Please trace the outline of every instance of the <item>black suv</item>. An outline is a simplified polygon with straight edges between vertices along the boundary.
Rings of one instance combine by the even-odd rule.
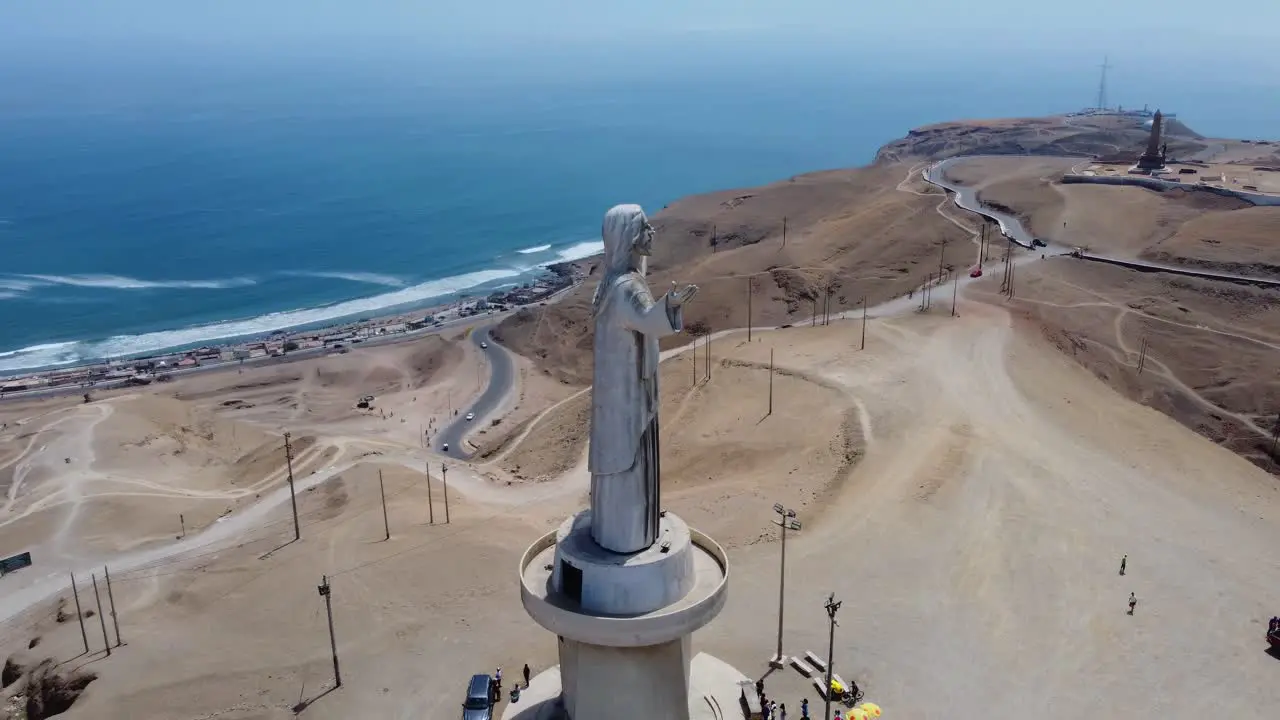
[[[492,720],[492,678],[486,674],[475,674],[469,681],[465,701],[463,705],[462,720]]]

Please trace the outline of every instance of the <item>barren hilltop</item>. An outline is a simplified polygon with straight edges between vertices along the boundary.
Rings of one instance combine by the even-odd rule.
[[[716,192],[684,198],[653,214],[658,236],[650,266],[651,284],[658,289],[673,281],[697,283],[703,290],[685,316],[693,336],[746,325],[749,304],[754,326],[811,324],[829,308],[835,313],[909,294],[939,272],[967,271],[975,262],[970,242],[979,226],[973,215],[957,209],[940,189],[921,181],[920,170],[930,161],[967,155],[1005,155],[963,162],[950,171],[958,181],[978,187],[980,199],[1021,217],[1037,235],[1068,246],[1086,246],[1148,261],[1280,277],[1280,245],[1273,241],[1280,219],[1280,208],[1262,207],[1204,192],[1156,192],[1140,188],[1061,184],[1056,181],[1084,158],[1133,161],[1145,148],[1150,130],[1141,117],[1122,115],[1068,115],[1039,118],[950,122],[920,128],[881,148],[871,166],[801,175],[759,187]],[[1170,336],[1170,388],[1140,389],[1114,373],[1112,355],[1071,351],[1078,360],[1130,396],[1161,409],[1201,433],[1268,467],[1276,467],[1259,448],[1266,413],[1280,407],[1280,394],[1270,378],[1242,393],[1226,391],[1244,380],[1239,375],[1280,366],[1266,343],[1222,359],[1216,352],[1180,352]],[[1110,287],[1151,286],[1134,300],[1115,300],[1131,313],[1130,303],[1167,305],[1179,322],[1211,324],[1219,320],[1261,322],[1260,333],[1280,332],[1279,296],[1272,290],[1116,270],[1072,267],[1061,272]],[[522,310],[501,323],[494,335],[551,377],[573,386],[590,383],[590,298],[595,285],[590,280],[558,304]],[[1169,156],[1203,158],[1251,169],[1258,163],[1280,165],[1280,143],[1205,138],[1173,119],[1167,124]],[[1116,343],[1051,312],[1025,293],[1012,308],[1021,316],[1043,324],[1043,333],[1061,343]],[[1196,321],[1189,306],[1207,304],[1204,319]],[[1198,394],[1199,383],[1213,384],[1210,402]],[[1248,366],[1227,371],[1234,361]]]
[[[1101,157],[1117,155],[1135,159],[1147,145],[1150,119],[1136,113],[1095,115],[1080,114],[1030,118],[955,121],[934,124],[911,130],[905,137],[888,143],[876,153],[875,163],[886,163],[920,160],[937,160],[960,155],[1035,155],[1069,157]],[[1171,156],[1186,157],[1205,151],[1212,143],[1175,119],[1165,122],[1164,132]]]

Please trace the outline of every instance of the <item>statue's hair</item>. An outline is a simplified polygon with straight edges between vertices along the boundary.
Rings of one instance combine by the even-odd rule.
[[[605,215],[602,227],[602,236],[604,247],[604,270],[593,300],[593,311],[598,312],[607,289],[621,276],[631,272],[631,257],[632,249],[645,231],[647,224],[647,219],[641,207],[634,204],[621,204],[613,207]]]

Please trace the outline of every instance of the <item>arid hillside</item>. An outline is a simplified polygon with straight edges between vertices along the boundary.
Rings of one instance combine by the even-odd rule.
[[[906,162],[923,159],[940,159],[962,155],[1026,155],[1092,157],[1124,156],[1136,159],[1146,147],[1149,131],[1140,117],[1113,116],[1059,116],[986,120],[970,120],[940,123],[911,130],[907,136],[883,146],[876,156],[876,163]],[[1210,142],[1174,119],[1166,124],[1165,131],[1169,154],[1175,157],[1187,157],[1209,150]]]
[[[923,283],[929,273],[937,273],[940,259],[949,267],[970,265],[975,257],[970,234],[949,221],[943,194],[918,180],[918,166],[885,164],[866,168],[806,174],[761,187],[689,196],[656,213],[652,221],[658,231],[648,281],[657,295],[673,281],[698,284],[701,291],[686,313],[686,330],[696,334],[747,325],[748,291],[754,325],[769,326],[810,322],[816,307],[821,312],[829,286],[831,312],[858,307],[864,296],[873,304],[907,292]],[[589,305],[596,283],[591,278],[560,303],[521,311],[501,324],[494,336],[562,381],[575,384],[589,383],[591,335]],[[948,244],[944,258],[939,258],[943,244]]]

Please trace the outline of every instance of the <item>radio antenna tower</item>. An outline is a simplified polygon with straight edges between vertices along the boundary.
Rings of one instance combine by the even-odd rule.
[[[1108,57],[1104,55],[1104,62],[1100,67],[1101,71],[1097,99],[1097,109],[1102,110],[1107,109],[1107,71],[1114,66],[1109,65]]]

